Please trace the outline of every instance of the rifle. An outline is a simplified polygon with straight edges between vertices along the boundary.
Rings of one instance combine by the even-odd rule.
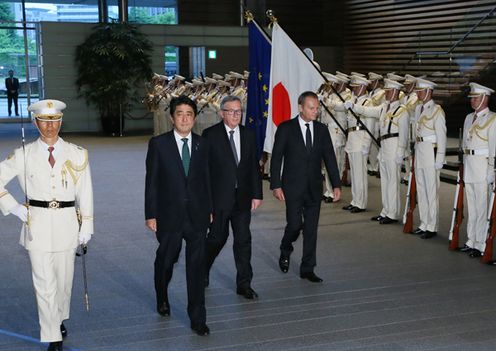
[[[414,164],[415,162],[415,153],[412,153],[412,157],[411,162],[412,162],[410,176],[409,174],[408,190],[407,194],[406,199],[405,211],[403,217],[403,221],[404,225],[403,230],[404,233],[413,233],[413,213],[415,209],[416,205],[416,184]]]
[[[493,249],[494,240],[496,235],[496,205],[495,196],[496,188],[493,187],[493,191],[491,195],[490,205],[491,211],[488,216],[488,232],[489,236],[486,240],[486,244],[483,256],[481,257],[481,261],[488,264],[492,263]]]
[[[459,250],[459,233],[461,224],[463,220],[463,208],[464,198],[463,163],[461,163],[459,167],[458,175],[453,208],[453,212],[449,234],[449,250]]]

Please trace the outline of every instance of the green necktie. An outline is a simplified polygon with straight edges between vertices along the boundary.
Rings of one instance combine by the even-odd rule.
[[[190,163],[190,153],[188,145],[188,138],[182,138],[181,140],[183,141],[182,154],[182,161],[186,176],[188,176],[189,167]]]

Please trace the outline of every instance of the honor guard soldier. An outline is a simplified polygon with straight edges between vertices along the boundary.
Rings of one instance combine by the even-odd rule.
[[[416,229],[412,234],[421,235],[422,240],[431,238],[437,234],[439,219],[439,192],[440,172],[445,161],[446,139],[446,130],[445,114],[441,106],[435,103],[432,97],[436,83],[421,78],[416,79],[416,88],[418,97],[422,104],[417,106],[415,114],[415,168],[416,184],[420,221],[420,226]]]
[[[48,351],[63,350],[62,339],[68,334],[63,322],[69,318],[76,249],[79,245],[86,245],[93,235],[93,196],[88,154],[86,150],[63,140],[59,135],[65,103],[55,100],[41,100],[28,107],[35,119],[34,122],[40,133],[39,139],[18,149],[0,164],[0,209],[4,215],[13,214],[23,221],[20,244],[26,248],[29,254],[38,309],[41,342],[49,342]],[[4,187],[13,177],[17,177],[29,203],[20,205]]]
[[[385,91],[380,87],[380,83],[383,79],[382,75],[377,74],[373,72],[369,72],[368,77],[370,82],[369,87],[369,96],[371,99],[373,106],[382,106],[385,101]],[[378,154],[379,150],[378,145],[372,143],[371,146],[368,159],[367,174],[379,176]],[[370,130],[373,134],[375,138],[379,138],[379,128],[378,121],[374,119],[372,122],[372,129]]]
[[[494,182],[494,164],[496,144],[496,113],[489,110],[488,105],[489,99],[494,90],[476,83],[470,83],[470,91],[469,96],[471,106],[474,112],[466,116],[463,132],[463,154],[465,191],[467,198],[468,212],[467,233],[468,239],[465,245],[459,250],[467,253],[472,257],[480,257],[484,251],[487,232],[487,222],[488,198]]]
[[[350,166],[352,194],[352,200],[350,204],[342,208],[348,210],[352,213],[364,212],[367,206],[368,192],[367,165],[367,158],[369,153],[372,140],[361,124],[359,124],[356,117],[349,112],[347,113],[348,138],[345,146],[345,150],[348,155]],[[348,101],[343,104],[345,109],[354,108],[354,106],[371,106],[372,102],[367,93],[367,87],[370,83],[369,79],[353,75],[351,81],[351,85],[353,89],[353,97]],[[373,125],[374,119],[359,115],[358,116],[365,126],[370,132]]]
[[[408,113],[404,105],[400,104],[399,95],[403,84],[386,78],[384,87],[386,102],[376,107],[370,107],[355,105],[354,110],[358,113],[367,117],[374,118],[378,118],[380,148],[378,157],[380,166],[381,178],[381,191],[383,208],[380,214],[371,218],[371,220],[380,222],[382,224],[388,224],[397,222],[400,215],[400,178],[401,166],[406,153],[408,141]]]
[[[351,92],[346,90],[346,81],[343,79],[329,73],[323,72],[329,83],[333,85],[336,93],[331,89],[327,95],[323,97],[323,102],[336,119],[339,125],[336,122],[325,110],[322,110],[321,118],[321,122],[325,124],[329,130],[336,158],[340,179],[344,168],[345,158],[344,147],[346,143],[346,136],[341,129],[342,128],[347,129],[346,110],[344,104],[337,94],[338,92],[345,101],[351,99]],[[331,183],[328,174],[324,168],[325,178],[325,186],[326,190],[323,196],[324,203],[332,203],[333,199],[333,195]]]
[[[414,133],[415,111],[418,104],[420,104],[415,89],[416,81],[416,77],[415,77],[406,73],[404,83],[404,91],[405,93],[403,99],[400,98],[401,103],[405,106],[408,112],[409,116],[409,130],[408,135],[409,141],[409,145],[414,145]],[[405,172],[402,178],[401,183],[407,185],[408,181],[411,170],[411,159],[412,159],[410,154],[412,150],[409,150],[409,156],[405,158]]]

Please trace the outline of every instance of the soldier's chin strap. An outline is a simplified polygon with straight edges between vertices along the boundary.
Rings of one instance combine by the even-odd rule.
[[[48,139],[48,137],[42,133],[38,125],[38,120],[39,119],[35,118],[35,123],[34,123],[39,133],[43,138]],[[60,123],[59,127],[57,131],[57,135],[59,134],[61,127],[62,124]],[[58,120],[58,121],[62,122],[62,119]]]
[[[488,96],[484,94],[482,99],[478,106],[476,107],[478,108],[474,108],[474,110],[476,113],[480,111],[479,110],[484,103],[486,99],[487,96],[488,98]]]

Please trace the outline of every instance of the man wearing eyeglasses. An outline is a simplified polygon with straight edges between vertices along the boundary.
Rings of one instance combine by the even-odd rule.
[[[233,248],[237,274],[236,278],[237,294],[247,299],[253,299],[258,297],[257,293],[251,288],[251,282],[253,275],[251,264],[251,234],[250,230],[251,212],[259,207],[262,203],[262,182],[257,162],[255,136],[254,132],[240,125],[242,118],[242,103],[238,97],[230,95],[223,98],[220,105],[221,122],[205,130],[202,135],[209,141],[209,163],[214,215],[213,221],[207,239],[207,270],[205,285],[209,284],[209,272],[216,258],[225,244],[229,234],[229,223],[233,229]]]

